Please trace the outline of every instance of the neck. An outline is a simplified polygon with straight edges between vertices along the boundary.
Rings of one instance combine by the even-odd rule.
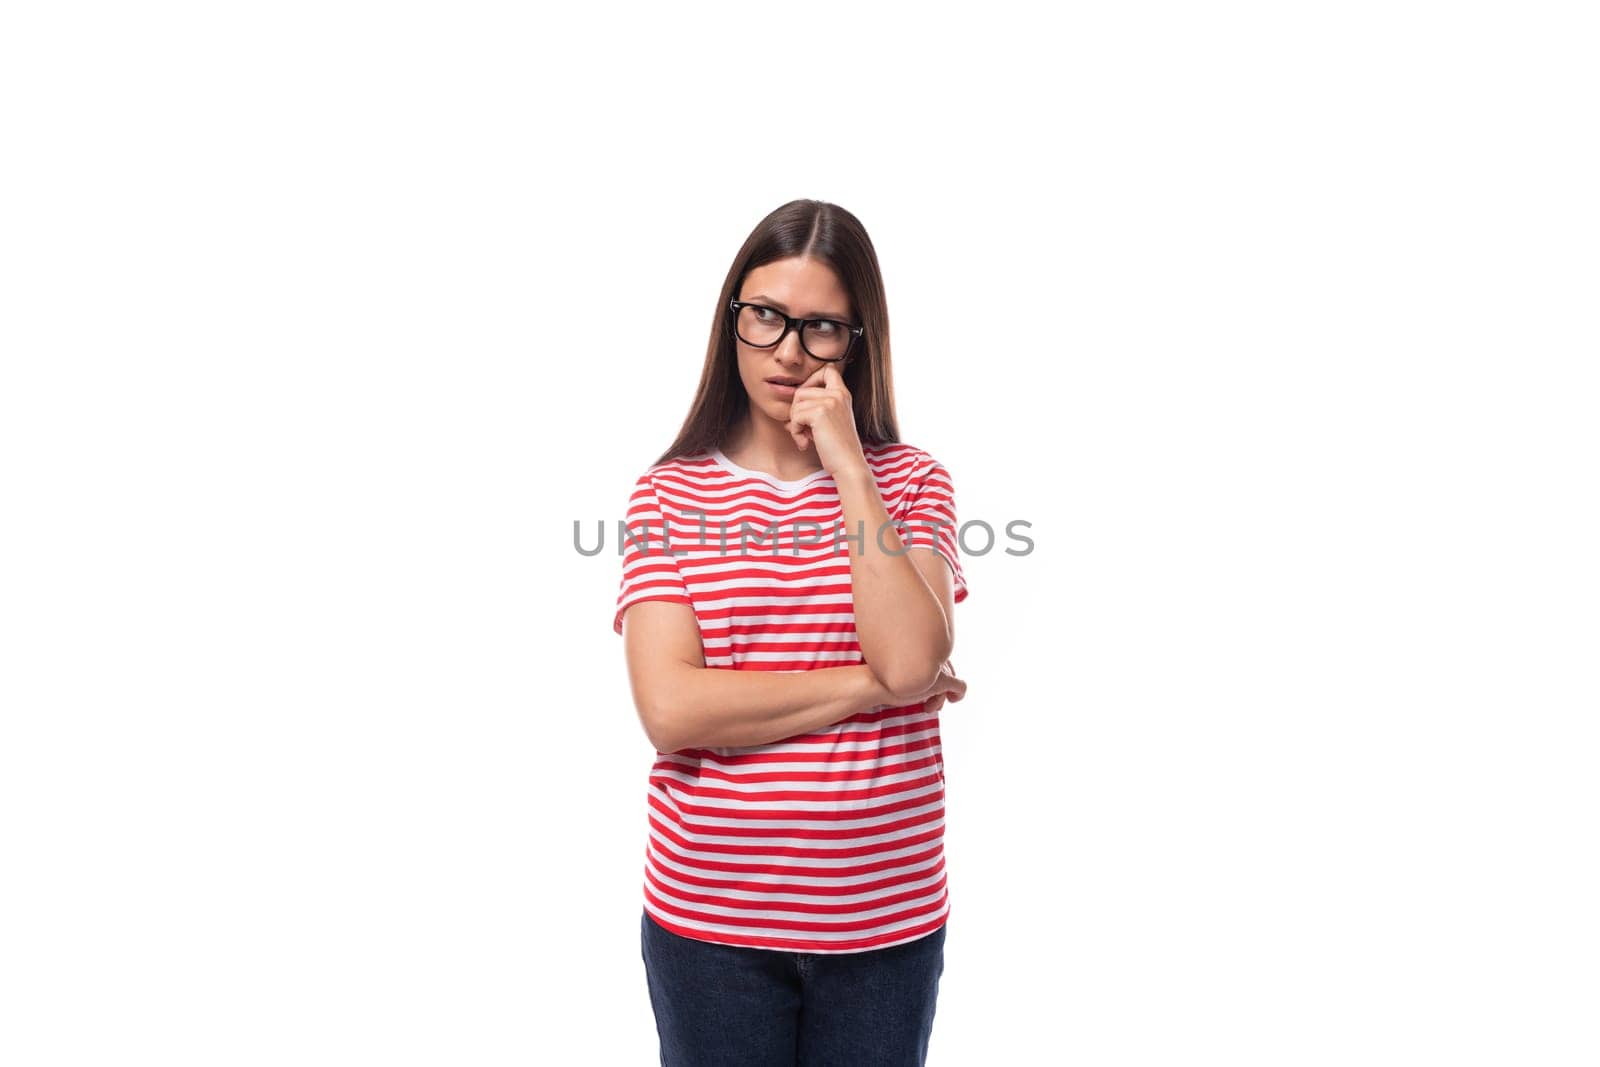
[[[794,480],[823,469],[814,449],[801,449],[783,425],[753,410],[747,419],[730,431],[722,452],[741,466],[764,471],[784,480]]]

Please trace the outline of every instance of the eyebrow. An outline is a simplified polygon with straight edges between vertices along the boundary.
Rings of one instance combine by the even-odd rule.
[[[762,295],[755,295],[747,298],[748,302],[754,302],[768,304],[788,314],[788,310],[786,306],[772,298]],[[808,316],[794,316],[805,318],[821,318],[848,323],[848,316],[838,313],[824,312]]]

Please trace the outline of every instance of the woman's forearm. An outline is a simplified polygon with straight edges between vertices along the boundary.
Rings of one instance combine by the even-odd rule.
[[[942,603],[906,553],[907,549],[888,516],[871,470],[863,467],[835,473],[847,534],[862,534],[862,545],[850,549],[855,628],[862,656],[892,693],[926,684],[951,652],[950,631]]]
[[[671,695],[658,720],[668,732],[659,750],[665,752],[702,747],[738,747],[762,745],[817,730],[874,706],[895,704],[895,700],[865,663],[787,672],[695,667],[685,664],[664,682]]]

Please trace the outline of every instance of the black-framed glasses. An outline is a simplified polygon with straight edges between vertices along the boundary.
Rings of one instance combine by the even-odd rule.
[[[864,327],[826,318],[805,319],[788,316],[781,311],[766,305],[731,299],[729,308],[734,312],[735,333],[742,342],[757,348],[769,348],[777,346],[791,330],[798,328],[801,346],[807,354],[818,360],[833,362],[845,359],[857,338],[864,332]]]

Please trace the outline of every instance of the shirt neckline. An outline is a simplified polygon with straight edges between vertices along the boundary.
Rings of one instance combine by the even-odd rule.
[[[741,477],[757,479],[785,490],[798,489],[832,476],[826,469],[817,471],[803,478],[794,480],[781,479],[767,473],[743,467],[735,463],[725,455],[719,447],[714,447],[708,450],[715,462],[729,472]]]

